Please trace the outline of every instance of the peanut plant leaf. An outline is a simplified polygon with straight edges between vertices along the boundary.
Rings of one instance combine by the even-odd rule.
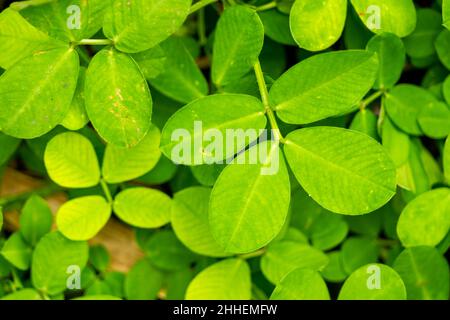
[[[270,297],[271,300],[330,300],[330,296],[325,282],[317,271],[309,269],[298,268],[286,275],[277,285]]]
[[[133,300],[152,300],[156,299],[159,291],[162,286],[164,279],[162,273],[152,266],[147,259],[143,259],[136,263],[129,272],[126,278],[125,283],[125,295],[128,299]]]
[[[59,185],[70,188],[83,188],[92,187],[98,184],[100,180],[100,171],[96,154],[91,142],[85,137],[78,133],[70,132],[66,132],[58,135],[51,139],[45,150],[44,159],[46,168],[51,179]]]
[[[117,146],[110,144],[106,147],[102,168],[102,175],[106,182],[113,184],[132,180],[144,175],[155,167],[160,159],[161,153],[159,149],[160,141],[160,133],[158,128],[152,125],[144,139],[135,146],[130,148],[117,147]]]
[[[221,173],[212,191],[209,210],[209,220],[213,236],[219,244],[226,252],[235,253],[247,253],[258,249],[264,246],[274,239],[281,230],[285,222],[288,212],[288,206],[290,199],[290,187],[288,171],[282,154],[277,143],[266,141],[254,146],[244,153],[237,156],[234,163],[229,164]],[[254,164],[250,164],[253,158]]]
[[[264,27],[259,17],[256,12],[244,6],[233,6],[226,9],[220,18],[216,28],[213,51],[214,58],[212,64],[212,80],[216,86],[221,87],[237,80],[249,72],[256,62],[259,55],[262,49],[264,40]]]
[[[296,42],[300,47],[310,51],[320,51],[328,48],[336,42],[340,37],[343,31],[347,14],[347,4],[346,0],[329,0],[323,1],[308,0],[304,1],[295,1],[290,11],[290,28],[293,36]]]
[[[448,53],[450,50],[450,31],[446,29],[445,29],[440,32],[440,33],[436,39],[434,44],[436,49],[436,53],[438,54],[439,59],[442,63],[447,69],[450,69],[450,55],[449,57]]]
[[[286,123],[297,124],[306,124],[330,117],[351,112],[373,85],[377,76],[378,66],[378,60],[376,54],[365,51],[342,51],[316,55],[297,64],[281,76],[272,86],[270,92],[270,99],[279,118]]]
[[[408,135],[395,126],[389,117],[385,117],[381,128],[382,134],[382,144],[394,162],[397,168],[398,168],[407,163],[409,159],[410,149],[410,139]]]
[[[450,133],[450,107],[445,103],[438,101],[436,101],[433,103],[423,106],[418,116],[419,125],[421,129],[425,135],[431,138],[438,139],[446,138]]]
[[[227,259],[214,264],[205,269],[196,276],[189,285],[186,294],[186,300],[249,300],[251,297],[251,288],[250,269],[248,265],[244,260],[238,259]]]
[[[47,51],[42,51],[21,60],[0,77],[0,103],[3,107],[0,116],[0,127],[3,132],[14,137],[30,139],[38,137],[48,132],[63,120],[69,109],[76,87],[79,70],[78,56],[74,48],[60,48]]]
[[[445,146],[444,149],[443,161],[444,163],[444,171],[446,180],[450,183],[450,135],[446,140]]]
[[[375,139],[378,139],[377,124],[377,117],[371,110],[363,109],[357,113],[353,119],[349,129],[358,131],[362,132]]]
[[[20,232],[15,232],[12,236],[8,238],[0,252],[1,255],[10,263],[15,267],[20,270],[25,270],[29,269],[31,260],[32,248],[25,240],[22,236]]]
[[[370,31],[377,33],[388,32],[393,33],[400,37],[404,37],[412,33],[416,26],[416,10],[412,0],[351,0],[352,5],[362,21]]]
[[[373,52],[377,53],[379,61],[379,66],[378,76],[374,86],[375,89],[390,89],[399,81],[406,61],[406,52],[402,40],[394,34],[390,33],[383,33],[373,37],[367,44],[367,50]]]
[[[441,242],[450,230],[450,189],[446,188],[438,188],[420,195],[407,204],[399,218],[397,226],[397,234],[404,247],[425,246],[435,246]]]
[[[367,237],[351,237],[346,240],[343,244],[341,248],[341,264],[344,271],[348,274],[350,274],[362,266],[371,263],[375,263],[377,260],[379,249],[377,244],[373,238]]]
[[[80,67],[80,71],[77,84],[76,90],[70,107],[68,112],[63,120],[60,124],[69,130],[76,131],[81,129],[86,126],[89,121],[86,111],[85,104],[85,95],[84,93],[85,89],[85,85],[86,67]]]
[[[345,282],[340,291],[338,299],[341,300],[406,300],[406,292],[405,285],[397,272],[389,266],[381,264],[370,264],[364,266],[353,272]]]
[[[289,16],[280,12],[275,9],[270,10],[260,11],[259,10],[258,14],[262,22],[264,27],[264,31],[267,37],[279,43],[286,45],[291,45],[295,47],[296,43],[292,36],[289,23]]]
[[[450,30],[450,4],[449,0],[443,0],[442,5],[443,19],[443,23],[446,28]]]
[[[204,76],[186,47],[181,38],[172,37],[161,43],[161,47],[165,55],[165,67],[159,75],[149,80],[152,86],[167,96],[177,101],[184,103],[188,103],[196,99],[203,97],[208,94],[208,84]]]
[[[224,257],[228,256],[215,240],[212,234],[208,218],[208,211],[211,189],[204,187],[192,187],[183,190],[175,194],[172,208],[171,223],[175,233],[182,243],[192,251],[202,255],[214,257]]]
[[[25,203],[20,216],[20,232],[23,237],[27,243],[34,247],[42,237],[50,231],[52,226],[53,218],[52,212],[49,207],[46,201],[42,198],[36,195],[32,195]]]
[[[403,279],[407,293],[408,300],[448,300],[449,296],[449,267],[447,262],[435,248],[426,246],[408,248],[401,252],[394,262],[393,267]]]
[[[113,40],[116,48],[122,52],[133,53],[144,51],[150,49],[164,40],[176,31],[182,25],[188,14],[192,0],[167,0],[163,1],[157,0],[113,0],[107,11],[103,25],[103,32],[109,39]]]
[[[362,133],[339,128],[325,127],[315,127],[302,129],[291,132],[286,139],[285,151],[287,160],[295,176],[302,186],[315,201],[325,208],[336,213],[352,215],[358,215],[371,212],[381,207],[393,197],[396,191],[396,172],[394,164],[385,151],[375,140]]]
[[[58,232],[53,232],[44,236],[37,245],[33,253],[31,271],[31,277],[33,286],[37,289],[46,294],[55,295],[61,293],[66,289],[68,273],[67,272],[72,267],[77,267],[81,270],[86,266],[88,259],[88,246],[86,242],[74,241],[69,240]]]
[[[90,240],[103,228],[109,219],[111,214],[111,207],[103,197],[99,196],[88,196],[71,200],[62,205],[58,211],[56,218],[56,222],[59,230],[64,236],[71,240],[77,241]]]
[[[172,201],[169,196],[159,190],[144,188],[131,188],[123,191],[116,196],[113,206],[115,212],[120,219],[133,226],[143,228],[157,228],[167,224],[170,220]]]
[[[0,152],[0,166],[1,166],[7,162],[17,149],[18,148],[21,141],[21,140],[4,134],[0,132],[0,143],[1,147]]]
[[[167,63],[167,59],[165,51],[164,51],[159,44],[151,49],[131,55],[133,59],[137,62],[143,74],[147,80],[150,80],[157,77],[161,73],[165,70],[165,68],[171,66]]]
[[[52,39],[47,35],[33,26],[16,11],[12,9],[7,9],[0,13],[0,68],[8,69],[22,59],[39,51],[52,49],[63,46],[65,44]]]
[[[86,98],[86,110],[93,125],[103,139],[112,144],[122,147],[132,147],[139,143],[145,136],[150,128],[152,111],[152,98],[146,81],[134,60],[127,55],[119,52],[112,48],[101,50],[95,55],[90,64],[86,76],[85,94]]]
[[[40,294],[35,290],[30,288],[26,288],[14,292],[4,296],[0,298],[0,300],[8,300],[25,301],[38,300],[42,300],[42,298]]]
[[[328,263],[328,257],[323,252],[308,245],[292,241],[279,241],[269,245],[266,252],[261,259],[261,270],[267,279],[274,284],[278,284],[281,280],[291,272],[298,268],[306,268],[318,271],[324,268]]]
[[[198,99],[178,110],[167,122],[162,132],[161,145],[161,151],[175,163],[189,165],[200,165],[206,163],[212,163],[229,158],[249,144],[257,139],[260,134],[256,132],[265,128],[267,120],[264,114],[264,108],[261,101],[251,96],[236,94],[217,94]],[[242,145],[234,146],[219,141],[219,132],[225,138],[227,129],[241,130],[236,134],[241,133],[245,141]],[[246,133],[247,129],[251,129],[255,134]],[[203,134],[208,135],[209,138],[203,139]]]

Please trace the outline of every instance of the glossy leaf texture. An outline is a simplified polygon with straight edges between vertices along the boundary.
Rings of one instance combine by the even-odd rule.
[[[393,197],[396,191],[396,177],[395,166],[386,152],[376,141],[364,134],[339,128],[325,127],[317,127],[298,130],[289,134],[286,139],[285,151],[287,160],[295,176],[302,186],[320,205],[333,212],[351,215],[357,215],[371,212],[381,207]]]
[[[150,128],[153,103],[147,83],[135,61],[127,55],[119,52],[112,48],[108,48],[97,53],[90,63],[87,71],[85,88],[86,108],[89,118],[101,137],[110,143],[120,147],[132,147],[138,144],[145,136]]]
[[[286,123],[299,124],[307,124],[333,116],[336,116],[351,112],[373,85],[377,76],[378,66],[378,59],[375,54],[365,51],[342,51],[316,55],[297,64],[281,76],[272,86],[270,92],[270,99],[279,118]]]

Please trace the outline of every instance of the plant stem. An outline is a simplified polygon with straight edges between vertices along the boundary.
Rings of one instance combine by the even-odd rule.
[[[272,9],[277,7],[277,3],[276,1],[272,1],[272,2],[267,3],[263,5],[259,6],[254,9],[257,11],[263,11]]]
[[[77,45],[113,45],[114,43],[112,40],[108,39],[84,39],[74,43]]]
[[[78,53],[80,57],[85,63],[89,64],[91,59],[90,58],[89,56],[83,48],[79,47],[77,47],[76,50]]]
[[[40,195],[38,196],[44,197],[48,196],[56,192],[63,191],[64,189],[54,184],[51,184],[44,187],[28,192],[27,192],[21,194],[0,198],[0,206],[6,206],[17,202],[21,202],[25,201],[31,196],[35,194],[36,195]]]
[[[191,6],[190,13],[191,14],[197,11],[210,4],[217,2],[219,0],[201,0]]]
[[[369,105],[385,93],[383,92],[385,91],[381,90],[374,93],[365,99],[361,101],[360,106],[360,110],[363,110]]]
[[[263,248],[256,251],[245,254],[244,254],[237,256],[242,259],[249,259],[261,256],[262,255],[267,251],[265,250],[267,249]]]
[[[255,72],[262,101],[272,129],[274,133],[276,140],[284,143],[285,141],[284,137],[282,137],[281,133],[278,126],[275,115],[270,105],[269,99],[269,95],[261,66],[259,60],[258,60],[254,67]]]
[[[206,45],[207,43],[206,31],[205,20],[205,15],[204,8],[201,8],[198,14],[198,19],[197,24],[198,30],[199,42],[202,47]]]
[[[113,199],[110,191],[108,186],[104,180],[102,179],[100,182],[101,186],[106,197],[109,203],[112,203],[113,201]]]

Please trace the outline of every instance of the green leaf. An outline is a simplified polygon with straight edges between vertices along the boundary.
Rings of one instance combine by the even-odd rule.
[[[329,300],[330,298],[327,286],[325,282],[317,271],[299,268],[291,272],[282,279],[277,285],[270,298],[272,300]]]
[[[382,128],[382,144],[395,164],[397,168],[401,167],[403,165],[408,162],[410,151],[410,145],[411,145],[409,136],[394,125],[390,119],[386,116],[383,121]]]
[[[347,274],[343,268],[342,263],[341,252],[339,251],[334,251],[327,254],[327,255],[329,259],[329,263],[327,265],[321,272],[322,275],[326,281],[334,283],[334,282],[339,283],[345,280],[347,276]]]
[[[12,9],[5,9],[0,15],[0,68],[8,69],[19,61],[28,56],[30,56],[39,51],[52,49],[53,48],[64,46],[64,44],[52,39],[48,36],[28,23],[18,12]]]
[[[318,271],[324,268],[328,263],[328,257],[323,252],[308,245],[292,241],[280,241],[272,243],[268,246],[267,250],[261,259],[261,269],[265,277],[274,284],[279,283],[284,277],[297,268],[308,268]]]
[[[275,9],[270,10],[262,11],[261,10],[258,14],[264,26],[264,31],[267,37],[279,43],[286,45],[291,45],[295,47],[296,43],[292,36],[290,29],[289,22],[289,16],[280,12]]]
[[[162,132],[161,145],[161,151],[169,158],[178,164],[199,165],[206,163],[212,163],[229,158],[249,144],[257,139],[259,135],[257,131],[265,128],[267,121],[261,101],[251,96],[236,94],[220,94],[209,96],[196,100],[177,111],[167,122]],[[223,141],[228,129],[236,129],[236,134],[227,141]],[[234,139],[238,136],[244,140],[242,145],[235,145]],[[256,133],[255,135],[247,133],[248,129]]]
[[[21,141],[22,140],[11,137],[0,132],[0,147],[1,145],[0,154],[0,166],[1,166],[7,162],[17,149],[18,148]]]
[[[429,8],[417,10],[417,25],[413,33],[404,39],[404,43],[406,51],[409,56],[417,59],[426,58],[436,53],[435,46],[435,41],[442,29],[442,23],[440,14],[436,11]]]
[[[443,154],[444,171],[447,182],[449,182],[450,184],[450,136],[449,136],[446,141]]]
[[[216,86],[221,87],[237,80],[249,72],[256,62],[263,46],[264,38],[264,27],[259,17],[256,12],[244,6],[233,6],[226,9],[219,19],[215,33],[213,52],[212,71],[212,80]]]
[[[377,124],[378,118],[371,110],[363,109],[357,113],[353,119],[349,129],[359,131],[364,133],[375,139],[379,138],[378,137],[377,128]]]
[[[83,188],[92,187],[98,184],[100,180],[100,171],[96,154],[91,142],[86,138],[80,134],[71,132],[66,132],[58,135],[51,139],[45,150],[44,159],[46,168],[51,179],[63,187],[72,188]]]
[[[249,300],[251,297],[251,286],[250,269],[248,265],[244,260],[238,259],[227,259],[214,264],[201,271],[192,281],[189,285],[186,295],[186,300]]]
[[[138,66],[132,58],[111,48],[100,51],[95,55],[90,64],[86,76],[85,94],[86,98],[86,110],[93,125],[103,139],[112,144],[122,147],[133,147],[144,138],[151,126],[152,100],[148,86]]]
[[[158,128],[152,125],[144,139],[135,146],[130,148],[124,148],[109,144],[106,148],[102,168],[102,175],[106,182],[113,184],[133,180],[143,175],[153,169],[157,164],[161,155],[159,148],[160,142],[160,133]]]
[[[390,92],[386,94],[386,99],[385,104],[386,110],[391,120],[401,129],[407,133],[413,135],[421,135],[422,133],[418,122],[418,118],[424,108],[428,105],[433,106],[438,102],[430,92],[420,87],[409,84],[402,84],[393,88]]]
[[[422,246],[420,247],[414,247],[406,249],[398,256],[394,263],[394,268],[402,278],[406,287],[407,293],[408,300],[448,300],[449,296],[449,268],[446,259],[440,255],[436,249],[431,247]]]
[[[113,40],[116,48],[122,52],[133,53],[144,51],[150,49],[164,40],[176,31],[183,23],[189,12],[192,0],[114,0],[108,9],[103,24],[103,32],[109,39]]]
[[[380,264],[370,264],[365,266],[364,266],[353,272],[345,282],[339,294],[338,300],[406,300],[406,292],[405,285],[396,271],[386,265]]]
[[[145,259],[143,259],[136,263],[129,272],[126,278],[125,283],[125,295],[127,299],[132,300],[152,300],[156,299],[163,282],[163,275],[157,270]]]
[[[401,76],[406,60],[405,48],[400,38],[391,33],[383,33],[373,37],[367,45],[367,50],[373,52],[377,52],[380,66],[377,79],[374,86],[375,89],[390,89],[397,83]]]
[[[336,213],[355,215],[369,213],[381,207],[393,197],[396,191],[396,174],[394,165],[384,149],[374,140],[362,133],[339,128],[327,127],[316,127],[298,130],[290,133],[286,138],[285,151],[288,162],[297,179],[312,198],[325,208]]]
[[[110,2],[102,0],[91,0],[87,1],[81,0],[60,0],[38,5],[32,5],[21,11],[20,12],[31,24],[48,34],[52,37],[67,42],[71,42],[90,38],[96,34],[101,28],[105,11]]]
[[[450,1],[448,0],[443,0],[442,3],[443,21],[444,26],[448,29],[450,29]]]
[[[397,225],[397,230],[398,236],[404,247],[411,247],[424,245],[427,246],[435,246],[441,242],[448,233],[450,226],[450,189],[444,188],[440,188],[424,193],[408,203],[402,212]]]
[[[44,293],[54,295],[61,293],[66,289],[66,284],[68,276],[67,269],[72,266],[77,266],[82,270],[85,266],[88,260],[88,246],[86,242],[76,242],[67,239],[58,232],[53,232],[46,235],[41,239],[36,247],[32,257],[31,278],[34,287]]]
[[[79,130],[85,126],[89,121],[86,111],[85,106],[85,97],[84,93],[85,87],[85,82],[86,68],[81,66],[77,85],[74,97],[73,97],[71,105],[68,112],[65,117],[61,123],[61,125],[70,130],[75,131]]]
[[[164,51],[166,59],[164,67],[159,75],[149,80],[152,86],[167,96],[179,102],[188,103],[196,99],[203,97],[208,94],[209,89],[207,81],[183,42],[181,38],[171,37],[162,43],[161,47]]]
[[[175,233],[184,245],[194,252],[202,255],[214,257],[224,257],[228,255],[219,245],[213,237],[210,227],[208,217],[208,209],[211,189],[203,187],[192,187],[183,190],[175,194],[172,208],[171,223]]]
[[[89,250],[89,260],[95,269],[101,272],[105,272],[107,269],[110,263],[110,258],[109,254],[107,250],[104,246],[100,244],[100,245],[91,246]]]
[[[166,52],[160,47],[162,46],[157,45],[151,49],[131,55],[133,59],[137,62],[145,78],[148,80],[155,78],[164,71],[166,67],[171,67],[167,61]]]
[[[15,267],[21,270],[25,270],[29,269],[31,260],[32,248],[27,244],[22,236],[20,232],[15,232],[17,233],[12,234],[5,243],[0,253],[3,257]]]
[[[373,263],[377,261],[379,249],[377,244],[375,240],[370,238],[364,237],[350,237],[343,243],[341,251],[341,260],[342,266],[346,273],[349,274],[353,272],[360,267],[369,263]]]
[[[280,119],[286,123],[299,124],[311,123],[328,117],[340,115],[351,112],[373,85],[377,76],[378,62],[376,54],[363,51],[343,51],[315,55],[297,64],[280,77],[272,86],[270,92],[270,99]]]
[[[196,256],[191,252],[180,242],[172,231],[165,230],[167,231],[162,231],[155,234],[150,238],[146,245],[145,250],[150,262],[155,266],[163,270],[170,271],[178,271],[190,267],[195,261]]]
[[[347,5],[346,0],[327,0],[323,1],[309,0],[304,1],[295,1],[290,12],[290,28],[293,36],[296,42],[300,47],[310,51],[320,51],[328,48],[336,42],[340,37],[343,31],[347,14]]]
[[[36,195],[32,195],[26,202],[22,210],[20,217],[20,232],[25,240],[32,246],[35,246],[42,237],[50,231],[52,226],[53,216],[51,211],[46,201],[42,198]]]
[[[213,236],[219,244],[226,252],[237,253],[247,253],[258,249],[264,246],[274,239],[281,230],[286,220],[290,198],[290,188],[289,177],[284,158],[277,143],[265,141],[258,144],[247,151],[237,156],[236,161],[225,168],[219,177],[212,191],[209,210],[209,220]],[[250,164],[251,158],[257,158],[256,153],[260,154],[256,164]]]
[[[205,186],[213,186],[221,173],[226,166],[225,164],[210,164],[212,165],[208,165],[194,166],[190,167],[191,170],[193,175],[197,181],[201,184]]]
[[[78,55],[74,49],[61,48],[48,51],[41,51],[21,60],[0,77],[0,103],[3,107],[0,116],[0,126],[3,132],[14,137],[30,139],[38,137],[48,132],[63,120],[69,109],[75,91],[79,69]]]
[[[62,234],[71,240],[78,241],[92,239],[105,225],[109,219],[111,214],[111,206],[102,196],[88,196],[87,197],[77,198],[69,201],[60,207],[57,214],[56,221],[58,228]]]
[[[428,104],[422,107],[421,111],[418,116],[419,126],[426,136],[436,139],[441,139],[447,137],[450,133],[450,109],[448,105],[439,101],[434,102],[436,103]]]
[[[440,33],[437,38],[434,45],[435,45],[436,51],[442,64],[448,69],[450,69],[450,56],[448,53],[450,50],[450,31],[445,29],[440,32]]]
[[[404,37],[410,34],[415,30],[416,24],[416,10],[412,0],[351,0],[352,5],[367,28],[376,33],[388,32],[393,33],[400,37]]]
[[[43,300],[39,293],[35,290],[30,288],[26,288],[14,292],[4,296],[0,298],[0,300],[7,300],[24,301],[39,300]]]
[[[169,196],[158,190],[139,187],[127,189],[118,194],[115,199],[113,205],[114,211],[120,219],[133,226],[143,228],[158,228],[170,222],[170,218],[172,202]]]

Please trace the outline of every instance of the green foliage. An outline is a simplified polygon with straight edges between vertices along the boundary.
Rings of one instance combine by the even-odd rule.
[[[261,299],[326,300],[334,297],[342,300],[449,299],[450,197],[450,1],[376,0],[30,0],[6,5],[0,0],[0,185],[0,299],[15,300],[77,299],[82,300]]]

